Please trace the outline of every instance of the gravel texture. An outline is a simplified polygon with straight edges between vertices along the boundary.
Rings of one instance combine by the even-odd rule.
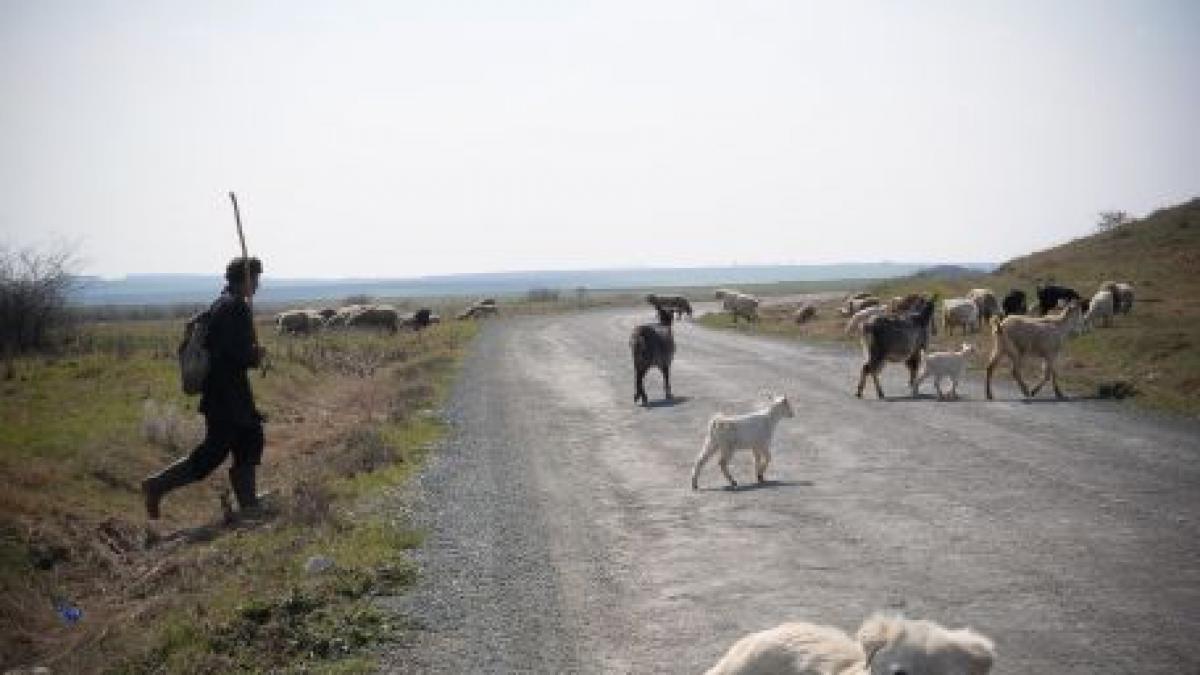
[[[1021,400],[1005,375],[995,402],[985,402],[978,368],[959,386],[962,401],[940,403],[930,395],[908,399],[903,365],[888,364],[882,379],[889,401],[853,398],[861,357],[856,350],[755,338],[678,323],[673,405],[664,403],[658,375],[647,376],[651,408],[635,407],[628,334],[650,311],[611,310],[561,316],[501,319],[488,323],[468,359],[446,412],[453,429],[412,489],[411,508],[430,536],[417,555],[422,577],[410,594],[386,601],[418,626],[411,639],[384,655],[387,672],[474,673],[699,673],[741,636],[789,620],[809,620],[853,631],[873,610],[889,610],[977,630],[997,641],[997,673],[1200,673],[1200,423],[1133,412],[1128,402]],[[714,462],[704,468],[699,492],[689,489],[690,470],[711,414],[756,408],[765,389],[788,393],[797,415],[778,426],[766,485],[754,484],[749,454],[735,456],[730,469],[744,486],[728,491]]]

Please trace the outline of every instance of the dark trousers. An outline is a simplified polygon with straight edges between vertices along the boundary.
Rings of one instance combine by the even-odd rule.
[[[206,426],[206,434],[204,439],[187,457],[185,461],[191,480],[197,481],[204,479],[210,474],[232,453],[233,457],[232,468],[237,469],[243,467],[257,466],[261,461],[264,445],[263,425],[259,422],[247,424],[209,416],[205,416]]]

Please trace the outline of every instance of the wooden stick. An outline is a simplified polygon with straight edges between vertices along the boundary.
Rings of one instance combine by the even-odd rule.
[[[235,193],[230,190],[229,195],[233,206],[238,236],[242,254],[244,275],[243,284],[243,294],[248,289],[251,273],[249,267],[249,258],[242,225],[239,208]],[[255,345],[258,345],[257,339],[256,328],[254,322],[252,302],[252,297],[248,295],[243,295],[250,311],[252,339]]]

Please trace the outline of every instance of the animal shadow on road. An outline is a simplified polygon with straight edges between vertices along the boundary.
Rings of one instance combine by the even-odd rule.
[[[761,483],[755,481],[747,483],[739,483],[736,487],[727,485],[712,486],[699,488],[698,491],[703,492],[737,492],[788,487],[811,487],[815,485],[812,481],[767,480]]]
[[[644,407],[649,408],[656,408],[671,407],[686,403],[691,399],[685,396],[676,396],[671,399],[661,399],[649,401]]]

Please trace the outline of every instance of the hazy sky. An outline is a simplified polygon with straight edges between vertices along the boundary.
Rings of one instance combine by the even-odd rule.
[[[476,271],[859,261],[999,261],[1089,232],[1100,209],[1124,209],[1138,215],[1200,195],[1200,1],[948,2],[526,1],[393,0],[376,2],[100,1],[0,0],[0,246],[74,243],[87,273],[117,276],[132,272],[218,272],[238,248],[227,191],[238,192],[250,246],[274,276],[405,276]]]

